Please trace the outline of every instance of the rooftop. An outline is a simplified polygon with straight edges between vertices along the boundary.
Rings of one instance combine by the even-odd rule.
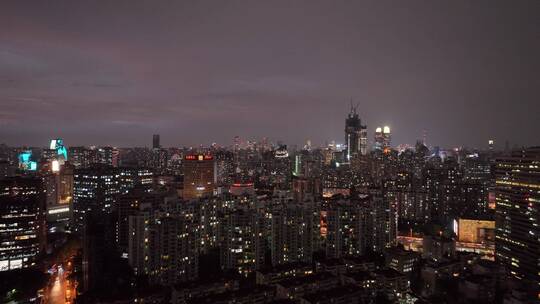
[[[359,294],[364,292],[364,289],[354,285],[348,285],[344,286],[341,286],[328,290],[321,291],[314,293],[306,295],[302,298],[310,302],[325,303],[325,302],[335,298],[339,298],[348,295],[359,293]]]

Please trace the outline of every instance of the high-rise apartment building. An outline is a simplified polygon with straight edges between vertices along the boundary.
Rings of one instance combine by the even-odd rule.
[[[395,205],[393,202],[387,201],[381,188],[371,188],[368,193],[360,194],[356,194],[356,197],[345,199],[334,199],[329,203],[324,211],[326,215],[326,253],[327,257],[338,258],[346,256],[363,255],[370,251],[377,252],[382,252],[386,248],[395,245],[397,233],[397,223]]]
[[[163,204],[165,197],[165,193],[156,191],[149,191],[144,187],[138,186],[131,190],[126,194],[120,196],[117,201],[117,212],[118,216],[117,223],[117,235],[116,240],[119,251],[123,254],[127,254],[129,241],[132,236],[129,232],[129,220],[130,216],[139,214],[144,210],[157,210],[161,204]]]
[[[369,228],[370,221],[369,212],[369,203],[366,196],[362,201],[340,200],[332,200],[324,211],[326,215],[326,256],[330,258],[339,258],[351,255],[364,255],[370,243]]]
[[[165,172],[165,171],[168,167],[168,152],[166,149],[160,148],[154,148],[152,152],[153,153],[152,166],[156,173],[157,172]]]
[[[228,270],[234,270],[243,275],[247,275],[252,272],[261,268],[264,264],[264,238],[263,234],[264,226],[264,217],[254,208],[239,208],[227,211],[222,222],[223,238],[223,242],[221,246],[221,264],[223,269]]]
[[[165,212],[146,206],[141,211],[129,216],[129,227],[128,260],[137,275],[147,274],[151,283],[169,286],[181,282],[194,280],[198,278],[198,244],[199,244],[196,219],[193,213],[193,209],[187,208]]]
[[[320,211],[315,202],[298,202],[296,203],[285,203],[274,207],[271,214],[271,261],[273,266],[282,264],[303,262],[306,263],[311,263],[313,254],[318,248],[318,237],[320,229]]]
[[[495,167],[496,181],[495,191],[496,197],[496,237],[495,241],[496,249],[496,259],[505,265],[507,270],[512,276],[535,283],[537,288],[540,289],[540,180],[540,146],[513,152],[511,156],[497,158]]]

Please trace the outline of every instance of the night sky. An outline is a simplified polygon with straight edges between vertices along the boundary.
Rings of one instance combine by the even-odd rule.
[[[511,145],[540,145],[540,1],[247,1],[13,1],[0,2],[0,144],[46,146],[50,138],[63,137],[67,145],[151,146],[152,133],[160,133],[163,146],[184,146],[217,143],[229,145],[235,135],[257,139],[264,137],[300,145],[307,139],[318,145],[330,140],[343,141],[344,122],[351,96],[359,105],[359,115],[367,125],[370,139],[376,126],[388,125],[392,128],[393,144],[414,143],[426,129],[428,145],[486,147],[488,139],[494,138],[500,148],[507,139]]]

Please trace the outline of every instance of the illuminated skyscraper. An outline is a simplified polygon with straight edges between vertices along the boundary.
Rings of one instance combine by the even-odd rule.
[[[109,166],[113,166],[113,161],[116,149],[112,147],[98,147],[96,151],[96,157],[95,161],[96,163],[105,165]]]
[[[184,158],[183,170],[184,174],[184,181],[183,198],[187,200],[206,196],[210,196],[214,194],[216,179],[216,166],[212,155],[205,155],[201,154],[197,155],[186,155]]]
[[[358,114],[357,113],[357,107],[351,106],[351,111],[348,116],[345,123],[345,144],[347,148],[346,152],[347,162],[353,156],[360,154],[363,155],[367,155],[367,129],[366,125],[362,125]]]
[[[137,186],[144,187],[150,187],[153,181],[152,173],[148,169],[138,168],[115,168],[108,166],[100,165],[96,165],[90,168],[74,170],[73,179],[73,201],[72,205],[73,219],[73,226],[74,232],[81,233],[88,215],[93,214],[102,217],[113,214],[116,210],[117,204],[116,203],[120,194],[125,194],[131,189]]]
[[[152,151],[153,156],[152,161],[152,166],[155,170],[162,172],[166,170],[168,165],[168,153],[167,149],[159,148],[154,148]]]
[[[71,218],[73,191],[73,166],[67,163],[60,167],[55,168],[55,164],[59,162],[55,159],[53,162],[52,172],[49,173],[43,176],[46,192],[47,220],[49,224],[49,229],[54,229],[58,228],[63,229],[69,222]]]
[[[113,213],[117,196],[121,193],[120,184],[120,176],[117,171],[105,166],[97,166],[90,169],[84,169],[76,170],[74,174],[73,199],[73,227],[75,232],[82,232],[85,224],[85,218],[91,213],[102,215]]]
[[[17,177],[13,177],[0,180],[0,271],[5,271],[14,269],[23,268],[35,265],[37,259],[45,247],[46,243],[45,204],[45,192],[42,185],[41,179],[37,178]]]
[[[76,169],[83,168],[87,168],[91,166],[95,162],[96,156],[96,151],[85,147],[80,146],[78,147],[70,147],[69,149],[70,161]]]
[[[498,261],[504,264],[511,275],[535,283],[536,289],[540,289],[540,207],[540,147],[537,147],[515,152],[509,157],[496,158],[496,186],[495,190],[496,196],[496,257]]]
[[[391,134],[390,129],[387,125],[383,127],[377,127],[375,131],[374,140],[374,148],[380,150],[384,150],[388,148],[390,148],[391,140]]]

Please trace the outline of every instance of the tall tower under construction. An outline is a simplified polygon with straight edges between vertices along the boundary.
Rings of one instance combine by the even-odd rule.
[[[358,155],[358,154],[365,155],[367,154],[367,126],[362,124],[357,111],[358,106],[353,106],[351,102],[351,108],[350,112],[347,117],[345,123],[345,138],[346,152],[347,161],[351,159],[351,157]]]

